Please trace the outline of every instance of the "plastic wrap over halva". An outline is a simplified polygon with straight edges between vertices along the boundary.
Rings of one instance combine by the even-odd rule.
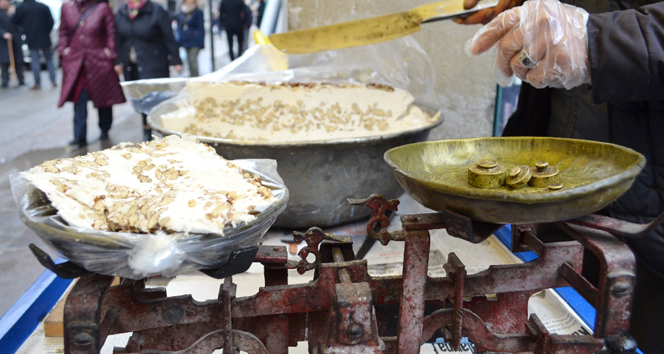
[[[97,230],[142,233],[153,233],[157,231],[223,234],[224,227],[254,220],[256,215],[277,201],[271,190],[262,185],[260,177],[247,173],[217,154],[215,150],[189,137],[168,136],[145,144],[124,143],[109,149],[73,158],[48,161],[21,175],[45,193],[62,218],[72,226]]]

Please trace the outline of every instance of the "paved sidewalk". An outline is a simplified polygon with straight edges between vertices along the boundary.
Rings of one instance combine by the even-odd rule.
[[[56,107],[60,92],[59,88],[45,88],[40,91],[31,91],[24,87],[0,90],[0,124],[3,128],[0,132],[0,315],[4,314],[41,274],[44,270],[28,249],[28,244],[33,243],[45,250],[53,257],[58,257],[39,238],[20,221],[17,208],[10,190],[9,175],[28,169],[45,161],[57,158],[73,156],[105,148],[123,141],[136,141],[142,137],[142,127],[140,115],[136,114],[129,103],[113,106],[114,122],[110,134],[110,141],[103,144],[99,140],[100,131],[97,125],[97,111],[89,103],[88,110],[88,139],[91,143],[86,149],[74,150],[67,146],[73,135],[73,106],[70,102],[60,109]]]

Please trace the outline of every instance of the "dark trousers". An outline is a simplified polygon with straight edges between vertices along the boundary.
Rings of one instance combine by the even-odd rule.
[[[1,82],[2,86],[7,86],[9,83],[10,79],[9,75],[10,63],[1,63],[1,71],[2,69]],[[24,84],[24,71],[22,63],[16,63],[16,71],[17,79],[19,84],[22,85]]]
[[[53,59],[53,49],[49,46],[38,48],[34,49],[30,47],[31,63],[30,65],[33,72],[36,86],[41,86],[40,74],[41,76],[41,67],[39,51],[41,50],[45,57],[47,70],[48,70],[50,81],[51,79],[52,84],[56,84],[56,70],[55,65]]]
[[[85,89],[82,90],[78,99],[74,106],[74,140],[79,144],[87,144],[87,103],[89,99],[89,95]],[[100,130],[107,133],[110,129],[112,124],[112,106],[107,107],[98,107],[99,125]]]
[[[235,29],[226,28],[227,38],[228,44],[229,54],[231,61],[238,57],[242,55],[244,42],[245,41],[244,30],[243,28]],[[237,39],[238,45],[238,52],[237,57],[234,53],[233,46],[233,39],[234,35]]]
[[[125,68],[124,77],[126,81],[133,81],[141,79],[139,75],[138,67],[136,63],[130,63],[128,68]],[[141,112],[142,117],[143,127],[143,141],[151,141],[151,129],[147,122],[147,115],[142,113]]]

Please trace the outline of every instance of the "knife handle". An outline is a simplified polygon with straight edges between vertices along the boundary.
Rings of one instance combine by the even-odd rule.
[[[456,18],[457,17],[461,17],[480,10],[494,7],[498,4],[499,0],[479,0],[477,4],[472,8],[468,9],[464,9],[463,4],[463,0],[447,0],[424,5],[410,10],[423,18],[421,24]]]

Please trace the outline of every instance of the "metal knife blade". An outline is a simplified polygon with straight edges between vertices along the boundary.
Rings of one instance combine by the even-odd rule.
[[[480,0],[474,8],[464,9],[462,0],[444,0],[421,6],[404,12],[341,23],[331,25],[270,35],[268,38],[275,47],[287,53],[299,54],[364,45],[386,41],[420,31],[420,24],[458,17],[483,9],[497,6],[498,0]]]

